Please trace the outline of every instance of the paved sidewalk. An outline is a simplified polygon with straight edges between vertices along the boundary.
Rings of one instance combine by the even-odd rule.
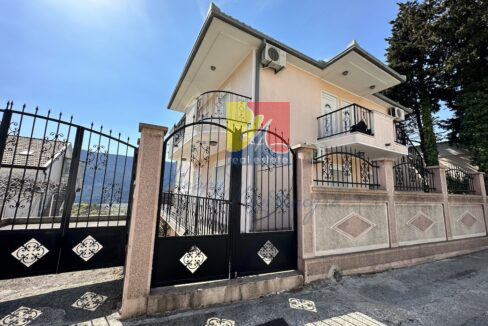
[[[326,325],[437,325],[445,326],[456,325],[488,325],[488,250],[460,257],[382,273],[368,275],[345,277],[338,283],[334,281],[326,281],[310,285],[299,291],[285,293],[260,299],[210,308],[154,317],[139,318],[121,322],[115,318],[121,296],[121,279],[116,279],[100,283],[29,296],[27,287],[23,297],[4,301],[2,297],[5,292],[4,283],[0,282],[0,320],[6,315],[22,306],[42,312],[28,325],[65,325],[79,323],[85,321],[84,325],[170,325],[177,326],[206,325],[217,326],[246,325],[253,326],[266,324],[270,326],[293,325],[321,326]],[[84,300],[85,308],[96,308],[88,311],[71,305],[88,291],[106,297],[105,301],[93,296]],[[62,273],[57,277],[65,277]]]
[[[121,299],[123,277],[122,268],[109,268],[96,270],[40,276],[0,281],[0,326],[7,325],[11,326],[20,325],[69,325],[110,315],[118,309]],[[84,295],[91,292],[97,295]]]
[[[387,272],[369,275],[345,277],[338,283],[331,281],[314,284],[294,293],[286,293],[261,299],[214,308],[182,313],[170,316],[133,320],[123,325],[203,325],[213,317],[232,321],[237,325],[259,325],[282,317],[290,325],[305,325],[309,326],[336,325],[432,325],[440,326],[459,325],[488,325],[488,250],[469,255]],[[206,325],[233,325],[230,323],[210,323]],[[302,309],[295,309],[300,303]]]

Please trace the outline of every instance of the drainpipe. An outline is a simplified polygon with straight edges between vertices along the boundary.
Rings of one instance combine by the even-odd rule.
[[[263,51],[265,47],[266,41],[264,38],[261,43],[261,44],[256,52],[255,67],[255,81],[254,88],[255,86],[254,93],[254,102],[259,102],[260,75],[261,63],[262,51]],[[259,108],[257,111],[259,112]]]

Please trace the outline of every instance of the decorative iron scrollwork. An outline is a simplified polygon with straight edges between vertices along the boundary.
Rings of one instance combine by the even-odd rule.
[[[276,190],[274,201],[275,199],[275,208],[277,213],[285,214],[289,211],[288,210],[291,205],[290,198],[291,194],[289,190],[287,189],[281,189],[277,191]]]
[[[360,166],[360,178],[363,183],[369,183],[370,179],[370,176],[369,165],[367,161],[361,161]]]
[[[91,149],[90,147],[87,152],[87,158],[86,163],[88,168],[94,171],[102,170],[106,167],[108,160],[108,151],[106,150],[105,149],[104,145],[93,145]]]
[[[346,155],[343,155],[342,158],[342,167],[343,175],[346,176],[351,176],[352,172],[352,158]]]
[[[107,208],[111,208],[112,207],[114,203],[121,202],[122,191],[119,183],[110,183],[105,185],[104,185],[102,189],[101,201]]]
[[[247,191],[246,196],[246,207],[248,212],[251,217],[255,218],[263,205],[262,196],[261,192],[259,192],[257,188],[251,188]]]
[[[271,150],[267,149],[269,150],[261,151],[261,162],[265,162],[268,164],[263,164],[262,167],[262,171],[267,173],[271,173],[277,167],[276,163],[274,164],[269,164],[269,161],[273,161],[273,157],[275,162],[277,161],[276,154],[271,152]]]
[[[0,196],[9,208],[18,208],[20,209],[25,208],[27,203],[30,203],[35,194],[44,194],[48,192],[55,192],[59,190],[60,194],[65,187],[58,184],[41,181],[36,182],[35,179],[28,177],[13,177],[9,179],[4,177],[5,178],[0,179]]]
[[[324,124],[325,134],[328,134],[332,132],[331,123],[331,117],[332,116],[328,115],[326,117],[325,115]]]
[[[197,141],[196,144],[192,144],[191,152],[191,156],[190,159],[194,166],[197,167],[202,167],[206,165],[208,163],[210,155],[210,147],[209,145],[205,145],[203,141]]]
[[[223,100],[226,95],[225,93],[218,93],[217,98],[217,100],[215,106],[215,110],[214,117],[223,118],[225,117],[225,108],[226,110]]]
[[[343,117],[344,123],[344,131],[349,131],[351,127],[351,121],[350,114],[348,110],[345,110],[344,113],[344,119]]]
[[[404,182],[402,173],[401,166],[399,165],[394,167],[395,175],[395,185],[398,186],[403,186]]]
[[[327,156],[323,158],[322,163],[322,178],[325,180],[329,180],[333,178],[333,164],[332,159],[328,156]]]
[[[17,141],[20,132],[19,123],[14,121],[10,123],[8,131],[8,136],[6,141],[6,145],[5,149],[9,151],[13,151],[17,142]]]

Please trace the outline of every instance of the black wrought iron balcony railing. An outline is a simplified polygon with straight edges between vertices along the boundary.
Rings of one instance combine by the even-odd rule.
[[[184,129],[182,129],[177,132],[174,137],[174,145],[176,145],[181,142],[184,136]],[[179,122],[173,126],[173,130],[175,131],[179,129],[186,124],[186,115],[187,114],[183,115]]]
[[[236,102],[247,102],[251,101],[251,98],[243,95],[227,91],[209,91],[200,95],[197,99],[197,104],[195,116],[195,122],[207,118],[226,118],[227,103]]]
[[[252,101],[250,97],[227,91],[210,91],[204,93],[199,96],[191,107],[187,109],[187,113],[182,117],[178,123],[174,125],[172,130],[175,131],[189,123],[195,122],[207,119],[211,119],[218,123],[224,124],[226,122],[218,120],[224,120],[227,116],[227,103],[234,102],[247,102]],[[178,145],[185,137],[185,128],[183,128],[175,134],[174,141],[174,145]],[[186,131],[191,133],[191,129],[187,129]]]
[[[374,135],[374,118],[373,111],[356,104],[352,104],[345,107],[317,117],[319,134],[317,139],[321,139],[341,134],[356,132],[363,133],[369,135]]]
[[[408,139],[407,132],[406,134],[405,128],[403,124],[399,122],[396,122],[394,127],[395,133],[395,142],[402,145],[407,145]]]

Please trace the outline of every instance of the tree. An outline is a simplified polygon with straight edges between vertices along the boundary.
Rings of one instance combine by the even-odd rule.
[[[427,164],[437,164],[437,154],[432,114],[439,110],[441,103],[451,110],[452,116],[438,124],[447,132],[450,142],[463,146],[472,153],[473,163],[479,166],[482,171],[488,172],[488,145],[486,135],[488,108],[488,0],[426,0],[422,2],[415,0],[399,5],[399,14],[392,24],[392,35],[388,40],[389,46],[387,53],[389,64],[395,69],[407,76],[407,82],[391,90],[388,95],[407,105],[413,109],[414,113],[410,123],[418,128],[420,136],[422,150]]]
[[[442,46],[447,55],[443,63],[444,77],[452,94],[444,100],[453,113],[453,117],[442,122],[442,127],[449,131],[449,139],[451,143],[458,144],[468,149],[472,154],[474,164],[478,165],[481,171],[488,172],[488,144],[486,130],[488,126],[487,120],[488,108],[488,0],[445,0],[440,3],[440,10],[441,14],[436,24],[437,33],[441,36]]]
[[[488,75],[480,82],[473,82],[464,88],[460,96],[460,106],[464,108],[462,121],[460,124],[460,130],[459,134],[461,143],[471,152],[473,163],[477,165],[481,171],[488,172],[488,84]]]
[[[399,14],[392,22],[392,35],[388,40],[387,59],[390,66],[407,77],[407,82],[399,85],[388,92],[387,95],[413,109],[413,115],[409,123],[415,125],[419,131],[422,152],[427,165],[438,165],[438,154],[432,114],[439,110],[444,87],[438,73],[442,70],[439,63],[443,61],[445,55],[440,48],[432,45],[438,43],[437,36],[435,29],[435,23],[440,11],[439,0],[429,0],[422,3],[415,1],[410,1],[399,5]]]

